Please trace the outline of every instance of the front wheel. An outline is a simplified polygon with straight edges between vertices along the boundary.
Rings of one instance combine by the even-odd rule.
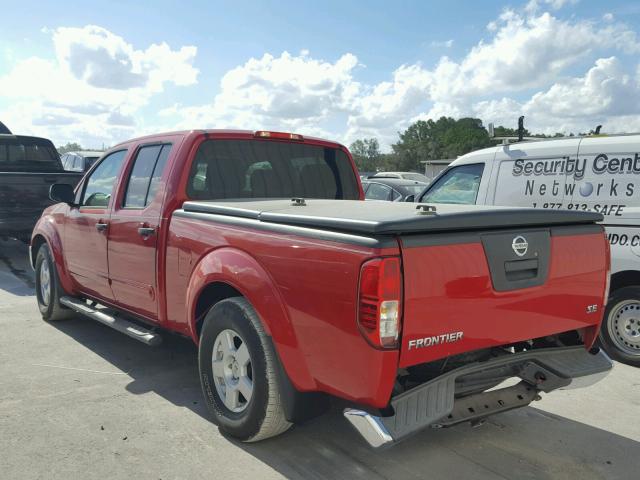
[[[640,287],[626,287],[613,292],[608,302],[605,312],[600,334],[600,341],[605,350],[610,356],[619,361],[633,366],[640,367]]]
[[[39,309],[43,319],[49,321],[54,321],[66,319],[72,316],[72,311],[61,305],[59,300],[64,294],[58,277],[57,270],[48,246],[45,242],[39,249],[36,256],[35,273],[36,296]]]
[[[273,347],[262,326],[260,319],[248,301],[240,296],[220,301],[211,308],[204,320],[199,347],[199,364],[201,384],[208,409],[221,429],[228,434],[242,441],[253,442],[268,438],[284,432],[292,425],[285,418],[277,372],[277,359]]]

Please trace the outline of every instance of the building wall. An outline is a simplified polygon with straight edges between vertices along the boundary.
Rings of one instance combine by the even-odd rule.
[[[445,159],[441,160],[428,161],[423,162],[425,167],[425,176],[432,179],[439,175],[441,171],[445,169],[450,163],[454,161],[454,159]]]

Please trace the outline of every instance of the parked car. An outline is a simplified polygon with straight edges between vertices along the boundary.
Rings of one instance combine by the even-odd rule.
[[[63,167],[66,171],[84,172],[88,171],[95,162],[103,153],[99,151],[77,151],[75,152],[68,152],[61,155],[61,159]]]
[[[399,202],[413,202],[415,198],[425,190],[427,184],[422,182],[392,178],[387,178],[381,177],[379,178],[373,177],[369,179],[362,181],[362,184],[366,200],[379,200]]]
[[[610,355],[620,361],[640,367],[640,195],[640,135],[607,136],[577,137],[503,145],[470,153],[453,162],[431,185],[420,200],[431,203],[445,203],[522,206],[540,209],[594,211],[604,215],[604,223],[611,246],[612,260],[610,294],[599,338],[601,344]]]
[[[368,178],[394,178],[399,179],[412,180],[422,182],[427,184],[431,182],[431,179],[422,174],[415,172],[378,172]]]
[[[359,172],[358,172],[360,180],[363,181],[376,173],[374,172],[365,172],[361,171]]]
[[[80,174],[64,172],[57,152],[50,140],[44,138],[6,134],[0,134],[0,236],[9,236],[28,241],[34,225],[40,216],[44,208],[52,204],[49,198],[49,187],[55,183],[64,182],[74,185],[81,178]]]
[[[107,152],[75,188],[61,183],[51,188],[51,197],[60,203],[45,210],[34,231],[30,249],[35,270],[37,305],[45,321],[61,320],[74,310],[150,345],[158,343],[164,330],[188,336],[198,345],[199,375],[206,405],[222,430],[243,441],[257,441],[285,432],[293,423],[325,411],[328,396],[340,397],[350,404],[343,414],[373,447],[398,441],[428,426],[449,426],[529,404],[543,392],[596,380],[612,369],[610,359],[594,347],[606,294],[608,247],[598,213],[470,206],[430,206],[387,202],[365,202],[353,161],[343,145],[289,133],[216,130],[151,135],[121,143]],[[518,385],[497,389],[493,388],[511,376],[522,379]]]

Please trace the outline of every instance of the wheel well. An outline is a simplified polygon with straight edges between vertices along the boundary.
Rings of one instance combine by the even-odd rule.
[[[32,267],[35,268],[36,259],[38,251],[42,245],[47,242],[46,241],[45,239],[42,235],[38,235],[32,240],[31,245],[31,256],[32,254],[31,261]]]
[[[196,332],[199,339],[205,315],[210,308],[218,302],[227,298],[235,297],[239,297],[243,296],[240,292],[228,284],[220,282],[216,282],[206,286],[200,294],[196,302],[195,314],[196,322]]]
[[[640,271],[630,270],[618,272],[612,275],[611,280],[611,286],[610,291],[613,292],[621,288],[632,286],[640,286]]]

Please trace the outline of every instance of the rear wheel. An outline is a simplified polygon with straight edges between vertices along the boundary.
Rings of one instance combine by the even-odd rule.
[[[36,296],[39,309],[43,319],[49,321],[54,321],[66,319],[72,316],[72,311],[61,305],[59,301],[64,294],[58,278],[57,270],[48,246],[45,242],[39,249],[36,257],[35,272]]]
[[[613,292],[608,302],[603,321],[600,334],[600,341],[605,350],[610,356],[619,361],[634,366],[640,366],[640,287],[626,287]]]
[[[257,315],[248,301],[240,296],[223,300],[214,305],[205,317],[199,345],[199,363],[201,383],[207,406],[221,430],[242,441],[252,442],[275,436],[287,430],[292,425],[285,418],[277,372],[277,358],[270,340],[267,336]]]

